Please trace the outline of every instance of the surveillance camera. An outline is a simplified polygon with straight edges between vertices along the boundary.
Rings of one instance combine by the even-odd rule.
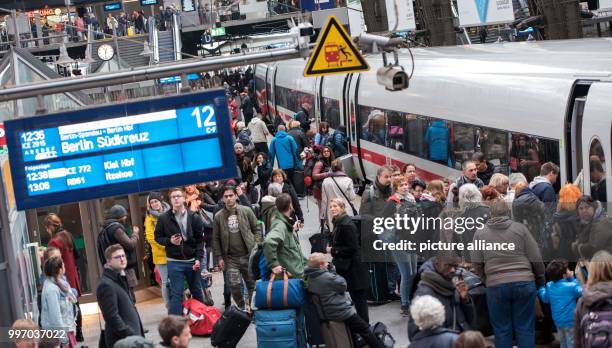
[[[395,91],[402,90],[408,88],[409,82],[408,74],[398,67],[392,66],[388,67],[382,67],[377,70],[377,80],[378,84],[384,86],[387,90],[391,91]]]

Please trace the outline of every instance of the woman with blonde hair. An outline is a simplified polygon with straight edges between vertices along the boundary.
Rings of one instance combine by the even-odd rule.
[[[496,173],[492,175],[492,176],[489,182],[489,186],[493,187],[499,194],[501,198],[508,202],[511,202],[511,200],[508,200],[509,178],[505,175],[501,173]]]
[[[332,198],[329,203],[329,211],[332,218],[333,226],[331,245],[326,248],[326,252],[332,255],[334,264],[336,268],[337,273],[345,279],[347,284],[347,289],[353,301],[357,313],[365,322],[369,322],[369,317],[367,301],[368,285],[368,271],[366,265],[361,260],[361,250],[359,242],[359,231],[346,211],[347,206],[344,199],[338,198]]]
[[[588,280],[585,288],[583,289],[582,296],[578,301],[574,317],[574,338],[574,347],[579,348],[587,348],[583,343],[584,333],[580,324],[585,317],[591,314],[592,310],[600,304],[604,304],[612,299],[612,255],[607,251],[602,250],[596,253],[591,260],[588,267]]]

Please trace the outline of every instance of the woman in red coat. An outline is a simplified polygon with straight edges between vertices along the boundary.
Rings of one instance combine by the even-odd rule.
[[[46,216],[44,221],[44,225],[47,231],[52,236],[48,246],[57,248],[60,250],[65,269],[65,276],[71,288],[75,289],[77,293],[77,298],[81,296],[81,289],[80,280],[75,260],[75,248],[72,236],[69,232],[64,229],[60,218],[57,214],[51,213]],[[79,307],[77,318],[77,340],[82,343],[82,319]]]

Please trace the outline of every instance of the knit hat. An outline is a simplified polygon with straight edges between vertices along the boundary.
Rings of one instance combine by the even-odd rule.
[[[123,217],[128,215],[126,208],[119,204],[115,204],[117,205],[112,206],[109,211],[108,213],[108,217],[114,219],[119,219]]]
[[[154,199],[155,199],[161,202],[163,201],[163,197],[161,193],[156,191],[153,191],[149,193],[148,200],[149,202]]]

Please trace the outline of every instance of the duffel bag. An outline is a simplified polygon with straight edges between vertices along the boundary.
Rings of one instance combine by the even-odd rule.
[[[290,279],[290,273],[283,270],[283,280],[274,280],[276,276],[272,273],[269,281],[259,280],[256,283],[255,306],[259,309],[275,309],[298,308],[305,304],[306,299],[304,283],[302,279]]]
[[[193,335],[202,336],[211,334],[214,326],[221,316],[219,310],[211,306],[207,306],[195,299],[191,298],[183,302],[183,314],[188,320],[191,332]]]

